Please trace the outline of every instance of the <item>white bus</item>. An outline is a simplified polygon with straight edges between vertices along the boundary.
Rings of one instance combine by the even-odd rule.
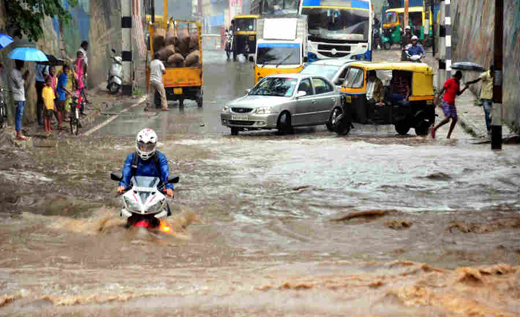
[[[372,61],[372,35],[373,13],[371,0],[300,0],[299,14],[308,16],[308,39],[307,44],[308,58],[308,62],[320,59],[348,57],[349,56],[354,59]]]

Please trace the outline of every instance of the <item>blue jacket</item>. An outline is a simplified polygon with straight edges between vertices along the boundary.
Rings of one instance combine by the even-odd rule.
[[[418,44],[415,46],[413,46],[413,45],[408,48],[408,52],[410,56],[417,55],[425,55],[425,52],[422,46]]]
[[[167,180],[169,175],[169,168],[168,161],[166,157],[162,152],[156,151],[159,161],[160,171],[157,169],[154,158],[149,158],[151,159],[145,161],[140,158],[138,160],[138,165],[135,176],[140,176],[159,177],[163,183],[165,183],[166,185],[165,188],[169,188],[173,190],[174,188],[173,184],[167,184]],[[127,156],[124,165],[122,175],[122,180],[119,185],[122,186],[128,187],[130,183],[133,157],[137,153],[132,153]]]

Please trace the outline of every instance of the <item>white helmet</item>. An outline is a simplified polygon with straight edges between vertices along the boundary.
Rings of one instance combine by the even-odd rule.
[[[412,36],[411,40],[414,41],[414,40],[418,40],[418,37],[414,35],[415,36]]]
[[[407,25],[406,27],[405,25],[405,30],[408,30],[406,29],[410,30],[411,28],[411,27]]]
[[[136,139],[136,149],[138,154],[141,159],[146,160],[150,159],[154,155],[156,151],[156,147],[158,138],[156,133],[150,128],[145,128],[138,133]]]

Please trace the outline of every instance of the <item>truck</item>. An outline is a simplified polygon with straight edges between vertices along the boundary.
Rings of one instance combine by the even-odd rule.
[[[147,66],[146,75],[147,87],[149,88],[150,71],[149,66],[155,52],[159,52],[166,69],[166,74],[163,75],[163,83],[168,100],[179,101],[179,107],[184,107],[184,99],[190,99],[196,101],[198,107],[202,107],[203,103],[203,74],[202,33],[201,23],[196,21],[178,20],[171,18],[169,20],[163,19],[159,22],[149,24]],[[160,97],[157,92],[154,97],[155,107],[160,108]]]
[[[264,77],[274,74],[289,73],[297,73],[302,69],[304,64],[307,60],[307,17],[296,15],[277,15],[273,16],[261,17],[257,20],[257,44],[254,62],[255,80],[255,84]]]

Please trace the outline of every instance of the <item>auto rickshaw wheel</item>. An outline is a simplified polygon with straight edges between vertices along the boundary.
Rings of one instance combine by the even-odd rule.
[[[197,93],[196,99],[197,105],[199,108],[203,106],[203,96],[202,89],[200,89]]]
[[[352,122],[346,118],[344,117],[343,117],[338,121],[336,122],[335,127],[335,131],[338,136],[344,136],[348,135],[350,131],[352,126]]]
[[[383,47],[385,50],[389,50],[390,49],[392,45],[391,42],[388,41],[383,43]]]
[[[279,134],[283,135],[284,134],[290,134],[294,131],[292,126],[290,113],[286,111],[285,111],[279,116],[277,127]]]
[[[416,124],[415,129],[415,133],[419,136],[425,136],[428,134],[431,124],[429,121],[425,120],[422,120]]]
[[[179,103],[179,108],[185,107],[184,106],[184,98],[181,97],[178,99]]]
[[[395,128],[398,134],[402,135],[406,135],[410,129],[410,122],[409,124],[408,120],[402,120],[395,123]]]

